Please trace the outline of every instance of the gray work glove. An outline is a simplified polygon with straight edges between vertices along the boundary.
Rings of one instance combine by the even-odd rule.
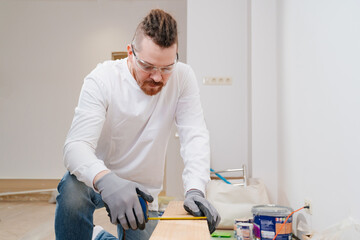
[[[210,233],[213,233],[218,225],[221,219],[221,218],[216,209],[206,200],[204,195],[201,191],[196,189],[192,189],[187,192],[185,196],[184,206],[185,210],[194,216],[205,216],[207,217],[207,221]]]
[[[145,228],[145,219],[143,211],[141,205],[139,201],[138,195],[142,197],[145,201],[152,202],[153,198],[143,186],[139,184],[119,177],[114,173],[110,172],[95,182],[94,186],[100,193],[110,217],[110,221],[114,224],[121,224],[124,229],[126,230],[130,228],[134,230],[138,228],[142,230]]]

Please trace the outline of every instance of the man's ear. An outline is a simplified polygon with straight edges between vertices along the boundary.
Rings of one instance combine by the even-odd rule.
[[[133,54],[132,49],[130,44],[128,44],[127,47],[127,51],[128,57],[132,56]]]

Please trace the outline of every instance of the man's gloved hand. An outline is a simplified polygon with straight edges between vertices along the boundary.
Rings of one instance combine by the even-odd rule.
[[[186,211],[195,216],[206,216],[210,233],[214,232],[221,219],[221,218],[217,211],[205,198],[204,194],[199,190],[195,189],[192,189],[187,192],[185,196],[184,207]]]
[[[142,208],[139,201],[138,195],[140,195],[145,201],[152,202],[153,198],[143,186],[139,184],[119,177],[114,173],[110,172],[95,182],[94,186],[100,193],[104,202],[110,217],[110,221],[114,224],[120,223],[125,230],[130,228],[134,229],[134,230],[138,228],[142,230],[145,228],[145,220]]]

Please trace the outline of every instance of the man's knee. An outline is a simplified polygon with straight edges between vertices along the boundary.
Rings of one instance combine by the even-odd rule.
[[[86,202],[90,202],[91,201],[91,197],[93,190],[87,186],[82,182],[78,181],[76,177],[75,176],[68,173],[67,172],[61,181],[58,186],[59,195],[57,197],[57,203],[62,206],[64,207],[79,208],[87,205]]]

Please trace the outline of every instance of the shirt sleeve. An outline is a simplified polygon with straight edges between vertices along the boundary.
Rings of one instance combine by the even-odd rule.
[[[77,177],[78,180],[83,182],[88,186],[94,189],[93,184],[94,177],[100,172],[107,169],[103,160],[98,159],[95,154],[98,140],[100,136],[105,119],[108,102],[107,97],[109,95],[103,82],[96,80],[91,74],[85,78],[81,91],[78,104],[75,110],[74,118],[65,143],[64,150],[64,163],[69,172]]]
[[[181,88],[180,97],[177,106],[175,119],[181,145],[180,152],[184,162],[183,180],[185,193],[191,189],[199,189],[205,194],[206,185],[210,179],[210,156],[209,135],[204,118],[202,109],[197,81],[194,73],[190,67],[189,67],[182,86]]]

